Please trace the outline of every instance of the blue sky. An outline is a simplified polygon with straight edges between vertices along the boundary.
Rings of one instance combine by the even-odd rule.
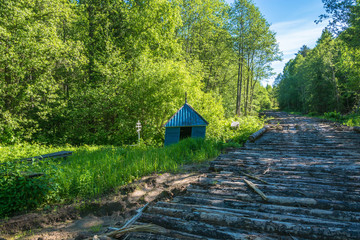
[[[304,44],[311,48],[315,46],[317,39],[321,36],[322,30],[326,27],[326,23],[316,24],[315,25],[314,20],[318,19],[318,16],[324,13],[323,4],[321,0],[253,0],[256,6],[258,7],[265,18],[271,25],[271,29],[276,33],[276,38],[279,43],[280,49],[283,53],[283,62],[273,62],[274,73],[276,72],[275,76],[263,83],[263,85],[272,84],[276,76],[281,73],[286,62],[295,57],[295,54]],[[225,0],[229,3],[233,3],[235,0]]]

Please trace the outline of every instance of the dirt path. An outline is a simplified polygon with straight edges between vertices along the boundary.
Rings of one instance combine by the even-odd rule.
[[[220,156],[210,164],[212,171],[188,187],[185,195],[176,197],[170,202],[159,202],[144,212],[137,224],[152,223],[167,229],[165,234],[161,235],[146,233],[131,233],[126,239],[239,239],[360,239],[360,135],[349,128],[309,118],[289,115],[284,113],[267,113],[275,118],[272,122],[270,130],[254,143],[249,143],[243,148]],[[264,199],[246,184],[245,179],[254,183],[265,195]],[[250,177],[258,177],[260,181]]]
[[[174,174],[167,173],[161,174],[156,174],[145,177],[121,189],[118,193],[84,203],[75,204],[54,208],[49,212],[44,211],[31,213],[0,221],[0,240],[5,239],[57,240],[64,239],[85,239],[94,235],[104,233],[108,227],[117,227],[123,225],[126,220],[134,215],[136,210],[148,202],[167,201],[171,199],[176,195],[182,195],[188,185],[199,180],[199,178],[206,176],[202,173],[208,169],[208,163],[192,165],[184,166],[180,173]]]

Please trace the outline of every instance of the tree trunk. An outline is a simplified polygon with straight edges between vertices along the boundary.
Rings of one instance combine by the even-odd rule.
[[[239,42],[239,62],[238,73],[237,90],[236,108],[236,115],[239,116],[241,115],[241,100],[242,88],[243,70],[243,48],[242,39],[240,44]]]
[[[241,115],[241,102],[242,84],[242,80],[243,66],[242,59],[239,58],[238,76],[237,86],[237,90],[236,107],[236,115],[239,116]]]
[[[89,81],[91,84],[95,84],[94,73],[94,66],[95,60],[94,62],[95,54],[95,47],[94,40],[95,42],[94,35],[95,28],[94,24],[95,18],[94,8],[92,3],[89,3],[88,7],[87,5],[88,19],[89,23],[88,36],[89,40],[87,48],[88,48],[88,61],[89,59],[88,66],[88,75]]]
[[[335,67],[332,67],[332,79],[334,84],[336,99],[336,107],[337,111],[340,111],[340,99],[338,87],[336,80],[335,73]]]
[[[245,107],[244,112],[245,110],[245,116],[249,115],[248,114],[248,109],[249,93],[249,89],[250,77],[252,73],[251,74],[250,64],[251,66],[250,61],[251,61],[250,58],[250,54],[248,54],[247,64],[248,70],[248,74],[246,83],[246,87],[245,102]]]
[[[252,77],[251,89],[250,104],[250,111],[249,111],[251,114],[252,110],[252,106],[254,105],[252,105],[254,93],[254,89],[256,84],[256,80],[252,79],[254,78]]]

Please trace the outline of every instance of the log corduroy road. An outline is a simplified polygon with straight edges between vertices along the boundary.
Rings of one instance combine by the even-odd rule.
[[[151,223],[166,228],[166,232],[159,235],[148,233],[131,233],[127,239],[284,239],[360,239],[360,134],[351,128],[315,119],[281,113],[269,112],[268,115],[274,117],[267,132],[253,143],[248,142],[243,148],[221,155],[210,163],[210,169],[206,176],[188,187],[185,195],[175,197],[171,202],[158,202],[147,209],[136,224]]]

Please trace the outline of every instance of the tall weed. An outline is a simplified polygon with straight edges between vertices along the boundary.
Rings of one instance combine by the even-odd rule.
[[[24,144],[9,146],[1,146],[0,151],[0,162],[4,162],[0,166],[0,196],[1,206],[0,216],[10,215],[16,212],[29,210],[46,204],[71,202],[76,199],[86,199],[96,197],[115,190],[141,177],[155,172],[159,173],[179,170],[179,167],[185,164],[198,163],[217,156],[223,148],[229,145],[240,146],[254,132],[260,129],[264,123],[263,119],[255,117],[232,118],[223,123],[220,133],[215,139],[185,139],[176,144],[165,147],[146,146],[142,143],[136,146],[119,147],[113,146],[90,146],[74,147],[70,146],[60,147]],[[74,154],[66,159],[45,159],[40,161],[26,162],[12,161],[16,159],[39,155],[63,150],[73,150]],[[41,172],[45,175],[32,178],[27,177],[28,173]],[[231,128],[231,121],[238,121],[240,126],[236,129]]]

